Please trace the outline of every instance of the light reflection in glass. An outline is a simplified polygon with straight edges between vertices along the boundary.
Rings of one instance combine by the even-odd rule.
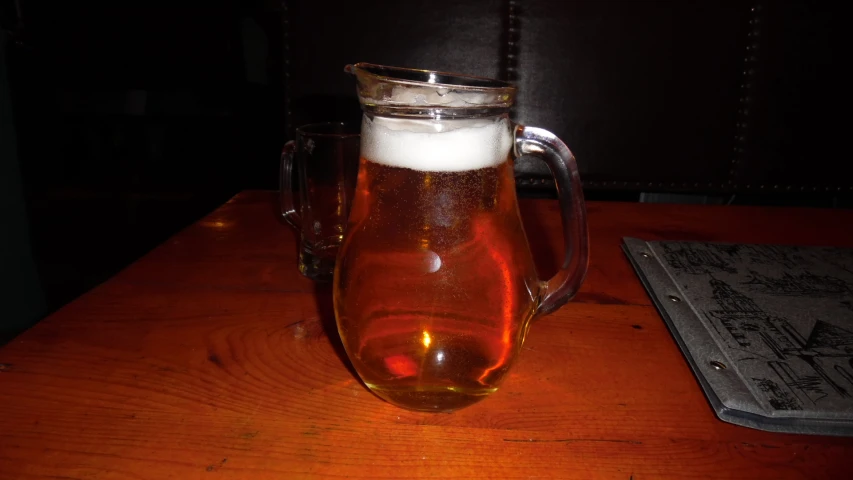
[[[445,356],[443,352],[444,351],[438,351],[436,354],[436,363],[439,364],[443,363]]]

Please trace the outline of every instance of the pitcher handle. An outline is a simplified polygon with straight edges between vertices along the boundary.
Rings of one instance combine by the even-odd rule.
[[[292,140],[286,143],[283,148],[280,160],[279,194],[280,206],[280,212],[284,220],[292,226],[298,231],[301,230],[301,218],[294,205],[293,184],[292,178],[293,164],[296,148],[296,142]]]
[[[558,272],[549,280],[543,284],[543,293],[540,293],[540,304],[535,316],[544,315],[553,312],[573,298],[579,289],[587,273],[589,258],[588,232],[582,187],[575,158],[564,142],[551,133],[543,129],[519,125],[515,126],[514,144],[514,157],[529,155],[544,159],[555,179],[559,198],[565,251],[563,262]]]

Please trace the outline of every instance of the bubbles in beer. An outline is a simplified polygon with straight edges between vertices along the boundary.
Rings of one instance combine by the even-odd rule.
[[[426,119],[406,119],[379,117],[372,119],[365,116],[362,127],[362,156],[383,165],[433,172],[459,172],[497,166],[506,160],[512,144],[512,135],[509,122],[506,118],[493,119],[467,119],[434,121]]]

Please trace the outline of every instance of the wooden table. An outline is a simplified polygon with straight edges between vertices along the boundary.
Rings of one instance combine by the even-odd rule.
[[[0,349],[0,479],[235,478],[612,478],[637,480],[667,478],[849,478],[853,469],[853,439],[766,433],[717,421],[681,354],[620,249],[621,237],[853,246],[853,212],[806,209],[603,203],[588,204],[592,257],[588,279],[575,301],[534,324],[520,359],[502,389],[487,400],[452,414],[415,413],[395,408],[370,394],[347,367],[335,331],[328,288],[316,286],[295,271],[295,233],[277,221],[272,193],[246,191],[112,278]],[[521,201],[526,227],[543,275],[551,274],[560,255],[559,216],[554,201]]]

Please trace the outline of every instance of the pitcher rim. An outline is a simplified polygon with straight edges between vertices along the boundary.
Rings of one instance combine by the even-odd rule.
[[[352,64],[348,64],[345,68],[346,73],[356,74],[355,70],[360,70],[373,77],[386,81],[410,85],[426,85],[438,87],[446,87],[458,90],[461,89],[474,91],[487,89],[492,90],[510,89],[514,91],[518,88],[510,82],[487,77],[435,70],[390,66],[365,62],[359,62]],[[375,69],[391,71],[416,73],[427,76],[433,74],[449,78],[466,79],[484,83],[482,85],[468,85],[455,83],[437,82],[431,82],[427,80],[412,80],[375,73]]]

